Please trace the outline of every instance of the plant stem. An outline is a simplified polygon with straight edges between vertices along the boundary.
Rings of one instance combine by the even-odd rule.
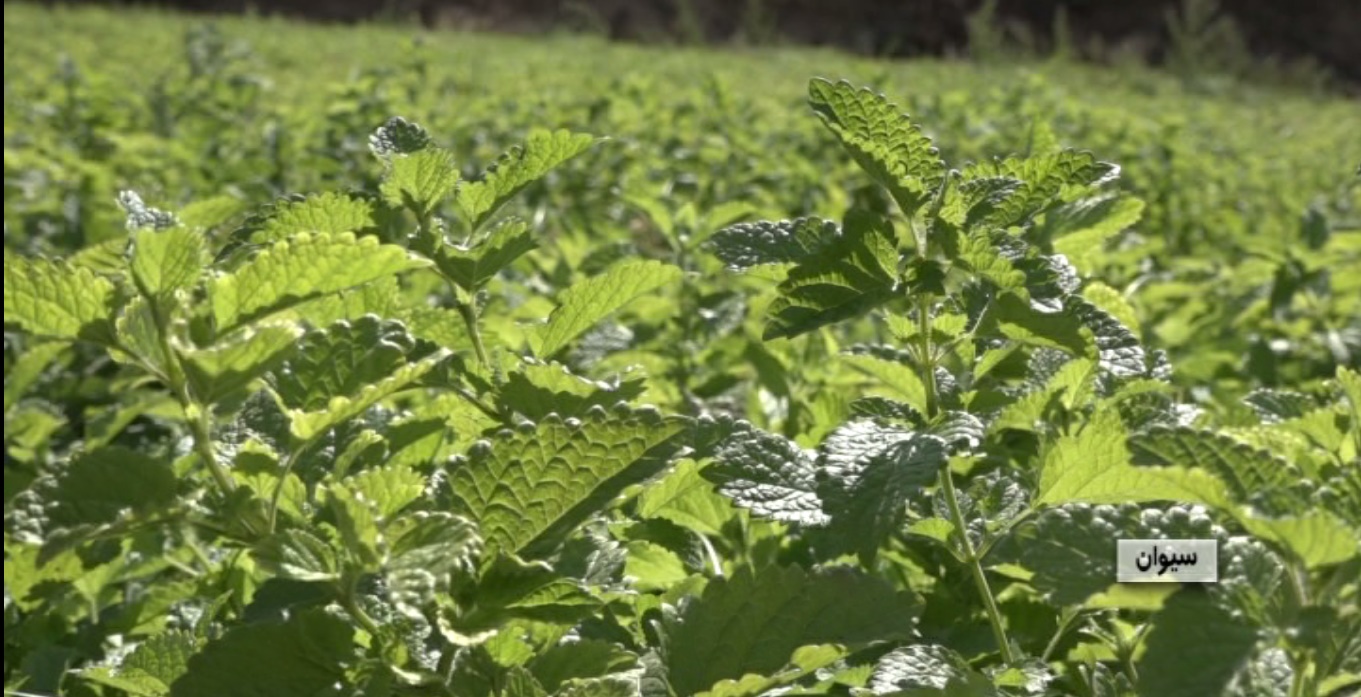
[[[953,524],[959,536],[966,557],[965,561],[973,578],[976,588],[982,599],[995,639],[998,644],[1002,658],[1007,665],[1015,665],[1016,659],[1005,632],[1001,615],[989,585],[979,557],[968,534],[949,466],[947,463],[941,470],[942,486]]]
[[[934,418],[939,408],[935,367],[931,337],[931,327],[930,310],[932,299],[929,294],[922,294],[918,299],[917,319],[918,323],[918,334],[920,338],[921,363],[924,374],[923,378],[926,391],[926,417]]]
[[[455,299],[455,308],[459,313],[472,340],[475,353],[482,367],[489,368],[490,362],[486,352],[478,326],[476,310],[472,304],[476,301],[470,297],[467,303],[460,299]]]

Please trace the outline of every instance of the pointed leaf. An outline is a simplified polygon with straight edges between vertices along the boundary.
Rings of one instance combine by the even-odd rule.
[[[848,219],[843,236],[822,252],[792,269],[779,287],[779,296],[768,308],[769,318],[762,339],[791,338],[823,326],[861,315],[888,300],[895,290],[898,253],[893,231],[886,220],[876,217],[854,217]]]
[[[472,292],[481,288],[500,271],[508,266],[521,256],[537,248],[538,244],[531,232],[528,224],[519,220],[508,220],[494,227],[485,238],[468,247],[449,245],[442,247],[437,257],[437,265],[443,273],[465,290]]]
[[[296,342],[303,332],[297,325],[289,323],[262,323],[229,337],[206,349],[192,349],[181,353],[184,369],[196,396],[205,403],[215,403],[245,388],[255,379],[272,369],[292,351]]]
[[[705,470],[704,475],[720,483],[720,492],[733,500],[739,506],[752,510],[755,514],[781,521],[809,525],[823,525],[828,520],[817,492],[816,465],[813,454],[805,451],[784,437],[764,432],[744,421],[738,422],[730,434],[722,441],[714,455],[714,464]]]
[[[800,263],[816,256],[831,247],[842,234],[836,223],[818,218],[800,218],[791,221],[740,223],[721,230],[714,234],[708,243],[712,252],[732,270],[742,270],[766,264]]]
[[[601,274],[578,281],[561,294],[559,306],[554,310],[539,335],[538,355],[545,357],[552,356],[583,332],[637,297],[679,280],[682,274],[680,268],[652,260],[630,260],[615,265]]]
[[[538,419],[555,412],[560,416],[579,416],[592,406],[606,406],[629,401],[643,393],[644,387],[641,379],[625,381],[615,380],[610,382],[589,380],[573,374],[565,367],[557,364],[524,363],[517,371],[510,373],[500,391],[499,402],[530,419]]]
[[[499,434],[493,442],[481,441],[471,449],[467,457],[449,465],[455,506],[477,522],[490,551],[532,552],[549,550],[587,517],[605,508],[626,485],[655,475],[679,445],[677,436],[684,432],[684,423],[642,410],[610,416],[601,408],[592,408],[584,419],[561,419],[551,415],[536,424]]]
[[[6,325],[16,325],[30,334],[61,339],[78,339],[107,343],[113,333],[111,323],[115,290],[111,282],[86,268],[71,266],[59,261],[26,258],[11,254],[7,249],[5,255],[4,282],[4,309]]]
[[[912,120],[883,96],[866,89],[857,89],[847,81],[833,83],[820,78],[809,82],[809,103],[826,126],[834,133],[859,166],[890,193],[906,215],[911,216],[933,193],[943,179],[945,167],[931,141]]]
[[[1166,601],[1162,611],[1154,616],[1151,631],[1145,640],[1147,648],[1138,662],[1138,693],[1171,697],[1202,697],[1221,693],[1232,677],[1248,659],[1258,640],[1258,632],[1252,625],[1215,604],[1208,594],[1184,589]]]
[[[150,514],[168,509],[175,504],[178,481],[169,463],[120,446],[111,446],[79,455],[56,476],[55,490],[48,502],[51,506],[48,515],[51,522],[64,526],[113,522],[127,515]]]
[[[428,216],[434,213],[444,199],[453,191],[459,180],[459,171],[451,151],[431,147],[407,154],[396,154],[389,158],[383,180],[379,189],[385,200],[394,207],[404,207],[421,216]]]
[[[172,684],[171,697],[201,697],[206,694],[221,697],[296,697],[301,694],[316,697],[349,694],[341,688],[346,682],[347,674],[358,662],[354,640],[354,629],[348,622],[319,610],[306,610],[295,614],[283,622],[268,622],[242,625],[230,630],[219,639],[209,642],[202,651],[189,660],[188,671]]]
[[[711,579],[702,595],[682,607],[677,615],[664,621],[671,684],[677,694],[693,694],[711,688],[718,680],[739,678],[748,673],[770,673],[787,664],[796,650],[809,644],[834,643],[857,647],[872,642],[908,638],[921,608],[916,597],[895,591],[886,582],[842,566],[810,572],[798,567],[771,566],[756,572],[741,566],[731,577]]]
[[[130,234],[130,271],[139,290],[149,299],[158,303],[168,302],[176,291],[192,289],[205,271],[208,251],[204,233],[184,227],[174,227],[163,230],[147,228],[135,230]]]
[[[461,214],[471,229],[478,229],[502,206],[526,186],[544,177],[548,172],[586,150],[597,142],[594,137],[584,134],[574,134],[565,130],[554,131],[536,130],[529,134],[525,143],[507,152],[483,174],[479,181],[466,183],[459,189],[456,202]]]
[[[347,234],[300,234],[291,239],[275,243],[244,264],[233,273],[213,279],[209,284],[209,295],[219,332],[226,332],[242,324],[317,296],[361,285],[399,272],[424,266],[429,263],[409,256],[401,247],[380,244],[374,237],[357,238]]]
[[[266,217],[250,232],[249,241],[256,244],[277,242],[304,233],[357,233],[375,227],[372,202],[335,192],[325,192],[320,194],[278,202],[266,213]]]

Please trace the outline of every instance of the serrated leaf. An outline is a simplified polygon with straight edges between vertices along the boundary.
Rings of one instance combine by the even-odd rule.
[[[386,202],[395,207],[405,207],[420,216],[428,216],[434,213],[444,199],[453,192],[459,180],[459,171],[451,151],[430,147],[406,154],[398,154],[390,156],[379,190]]]
[[[348,622],[319,610],[305,610],[295,613],[285,622],[267,622],[241,625],[229,630],[219,639],[209,642],[202,651],[189,660],[188,671],[172,684],[171,697],[295,697],[299,695],[340,697],[349,693],[343,689],[349,671],[358,661],[354,639],[355,630]]]
[[[433,146],[433,140],[422,126],[399,116],[393,116],[371,134],[368,140],[370,151],[382,160],[395,156],[411,154]]]
[[[770,694],[776,688],[794,683],[805,677],[816,674],[818,670],[828,668],[846,656],[846,649],[836,645],[816,645],[801,647],[795,651],[789,663],[777,672],[769,675],[748,674],[739,679],[730,679],[719,681],[710,690],[700,693],[695,697],[757,697]]]
[[[944,646],[927,644],[919,644],[896,649],[880,658],[871,675],[869,689],[875,695],[918,694],[917,690],[925,689],[924,695],[939,695],[975,694],[969,691],[960,692],[957,686],[961,683],[977,682],[981,675],[974,673],[965,660],[954,651]]]
[[[981,221],[1000,228],[1006,228],[1022,224],[1030,218],[1047,209],[1065,188],[1089,186],[1111,178],[1119,169],[1100,162],[1089,152],[1066,149],[1020,159],[1015,157],[972,165],[964,170],[965,179],[972,179],[982,176],[1001,176],[1020,180],[1025,183],[1004,200],[998,203],[988,215],[982,217]]]
[[[700,466],[692,460],[682,460],[670,474],[660,481],[646,488],[638,497],[636,511],[638,517],[664,519],[703,535],[721,536],[723,526],[732,519],[734,511],[727,499],[715,492],[712,484],[702,476]]]
[[[270,246],[230,274],[213,279],[207,286],[218,332],[226,332],[243,324],[318,296],[362,285],[404,271],[425,266],[430,263],[414,258],[400,247],[382,244],[374,237],[355,238],[351,233],[337,234],[301,234]]]
[[[1096,357],[1097,349],[1092,334],[1077,317],[1065,312],[1043,313],[1034,309],[1030,304],[1013,294],[1003,294],[995,299],[992,314],[1002,334],[1013,340],[1027,345],[1061,349],[1075,356]]]
[[[462,216],[470,229],[478,229],[503,205],[528,185],[542,178],[553,169],[583,152],[597,142],[594,137],[584,134],[574,134],[565,130],[554,131],[536,130],[529,134],[524,144],[513,149],[500,157],[482,176],[480,180],[463,184],[457,194],[456,203]]]
[[[820,78],[809,82],[809,103],[827,128],[833,132],[858,165],[891,194],[904,213],[910,217],[933,193],[944,177],[945,167],[931,141],[911,119],[883,96],[866,89],[857,89],[847,81],[833,83]]]
[[[1076,433],[1060,436],[1044,455],[1036,503],[1060,504],[1065,502],[1114,503],[1165,500],[1225,506],[1228,499],[1219,480],[1202,470],[1167,467],[1133,467],[1126,442],[1125,427],[1115,409],[1101,409]]]
[[[903,516],[908,498],[922,488],[933,484],[948,458],[944,441],[937,437],[893,426],[886,426],[864,419],[851,421],[833,431],[820,448],[818,491],[833,528],[840,532],[862,559],[871,559],[885,537],[897,528]]]
[[[442,272],[466,291],[473,292],[481,288],[500,271],[508,266],[521,256],[537,248],[538,244],[526,222],[518,220],[508,220],[497,225],[482,239],[470,246],[447,245],[441,248],[436,258],[436,263]]]
[[[1092,254],[1100,251],[1108,239],[1139,221],[1144,210],[1144,202],[1138,198],[1118,193],[1106,193],[1059,205],[1046,213],[1044,222],[1035,229],[1035,237],[1041,244],[1050,243],[1056,253],[1062,254],[1079,263]]]
[[[718,482],[722,494],[732,499],[737,505],[751,510],[758,515],[781,521],[811,525],[822,525],[828,521],[817,492],[816,463],[813,454],[805,451],[786,438],[759,430],[746,422],[739,422],[729,435],[722,441],[714,455],[714,464],[704,470],[704,475]]]
[[[1272,541],[1287,549],[1311,569],[1343,562],[1361,553],[1361,531],[1351,527],[1330,511],[1310,511],[1293,516],[1273,518],[1241,513],[1237,517],[1242,525],[1255,536]]]
[[[1034,573],[1029,582],[1052,603],[1059,606],[1076,606],[1117,583],[1115,545],[1117,539],[1228,539],[1228,532],[1214,524],[1204,509],[1181,506],[1165,510],[1142,509],[1130,503],[1121,506],[1078,504],[1065,505],[1043,511],[1038,517],[1019,526],[1015,533],[1015,551],[1006,557]]]
[[[437,511],[418,511],[404,515],[387,527],[386,534],[389,541],[390,557],[385,567],[393,574],[407,570],[418,570],[437,576],[459,573],[471,574],[481,553],[482,541],[473,522],[449,513]]]
[[[185,672],[189,659],[198,650],[198,642],[192,634],[184,631],[170,630],[148,638],[137,646],[121,663],[115,670],[102,666],[79,672],[82,678],[126,692],[134,697],[164,697],[169,694],[171,684]]]
[[[271,243],[290,238],[301,233],[356,233],[374,228],[373,204],[369,201],[334,192],[325,192],[296,200],[284,200],[275,205],[268,215],[250,235],[249,240],[253,243]]]
[[[1223,482],[1233,501],[1260,507],[1267,515],[1282,515],[1301,512],[1309,505],[1305,499],[1288,489],[1303,476],[1294,465],[1266,451],[1255,449],[1230,437],[1208,431],[1184,427],[1154,426],[1130,437],[1129,444],[1135,465],[1172,466],[1205,469]]]
[[[1093,282],[1087,284],[1082,290],[1082,296],[1097,308],[1108,314],[1132,333],[1136,340],[1140,340],[1140,326],[1137,314],[1132,306],[1118,290],[1099,282]]]
[[[323,331],[310,332],[300,343],[293,355],[271,374],[271,384],[280,405],[289,416],[294,437],[306,441],[345,420],[361,414],[371,406],[417,381],[448,355],[443,349],[428,354],[428,347],[419,347],[401,324],[367,316],[354,321],[340,321]],[[408,362],[410,358],[427,354],[419,360]]]
[[[31,259],[12,254],[6,249],[3,281],[5,325],[14,325],[31,334],[60,339],[77,339],[107,343],[112,336],[112,320],[115,289],[110,281],[88,269],[45,259]]]
[[[842,233],[835,222],[810,217],[787,221],[761,221],[750,223],[740,223],[720,230],[711,237],[707,245],[714,254],[732,270],[744,270],[759,265],[790,263],[800,263],[812,258],[833,246]]]
[[[626,485],[655,475],[670,457],[685,426],[680,421],[641,411],[608,416],[604,409],[594,408],[583,420],[548,417],[534,425],[501,433],[491,442],[481,441],[470,450],[467,457],[449,466],[454,506],[477,522],[491,552],[535,553],[548,550],[590,515],[606,507]]]
[[[134,230],[130,235],[129,251],[130,257],[129,267],[132,277],[138,288],[147,298],[158,304],[171,301],[175,292],[195,287],[206,266],[207,256],[207,242],[202,232],[183,227],[175,227],[163,230],[148,228]]]
[[[421,496],[426,485],[425,477],[411,468],[406,466],[389,464],[384,466],[366,470],[345,479],[345,484],[373,504],[378,515],[384,519],[390,518]]]
[[[1066,302],[1067,312],[1077,318],[1087,327],[1094,336],[1101,368],[1114,376],[1124,378],[1142,376],[1146,371],[1146,355],[1136,335],[1113,316],[1083,298],[1070,296]]]
[[[216,403],[245,388],[254,380],[275,367],[293,350],[295,343],[303,334],[302,328],[290,323],[261,323],[223,339],[210,347],[202,349],[196,348],[181,352],[182,365],[197,398],[206,403]]]
[[[748,673],[772,673],[788,663],[797,649],[811,644],[834,643],[856,648],[872,641],[888,641],[910,637],[920,606],[916,597],[898,592],[881,580],[841,566],[810,572],[798,567],[768,566],[756,572],[742,566],[729,577],[710,580],[702,595],[683,606],[676,615],[663,620],[671,685],[677,694],[693,694],[710,688],[723,679],[737,679]]]
[[[956,260],[979,277],[987,279],[1001,290],[1011,290],[1024,289],[1026,284],[1026,274],[1015,266],[1012,262],[999,248],[993,234],[1000,236],[1005,233],[994,233],[986,229],[961,236]]]
[[[1249,657],[1258,639],[1258,632],[1254,627],[1215,604],[1207,594],[1183,590],[1170,598],[1153,618],[1151,631],[1145,640],[1147,648],[1138,662],[1138,693],[1171,697],[1202,697],[1221,693],[1234,675]]]
[[[778,287],[779,295],[770,305],[763,340],[794,337],[820,327],[860,315],[888,300],[895,290],[898,253],[894,235],[889,222],[876,216],[866,217],[848,217],[843,236],[821,253],[794,267]]]
[[[623,572],[626,581],[630,587],[640,592],[649,592],[664,591],[684,581],[690,574],[684,563],[676,553],[665,547],[646,541],[633,541],[628,544],[628,553]]]
[[[918,414],[924,414],[927,410],[927,403],[926,387],[917,370],[903,363],[867,354],[841,356],[841,360],[857,370],[876,379],[878,389],[890,392]]]
[[[554,691],[570,680],[597,677],[630,670],[638,665],[638,657],[615,644],[605,641],[589,639],[567,643],[560,643],[542,651],[528,664],[528,668],[547,690]]]
[[[305,582],[328,582],[340,579],[340,566],[335,552],[330,543],[304,529],[296,528],[276,533],[256,547],[253,556],[265,570],[280,577]]]
[[[538,334],[537,354],[544,357],[552,356],[587,329],[636,298],[680,279],[682,272],[675,266],[652,260],[631,260],[616,264],[602,274],[579,280],[561,294],[559,306],[550,315],[547,323]]]
[[[124,515],[140,515],[165,510],[175,503],[178,481],[169,463],[120,446],[111,446],[79,455],[57,474],[48,515],[52,523],[65,526],[114,522]]]
[[[365,570],[376,570],[383,560],[380,550],[380,523],[376,505],[342,482],[326,486],[324,500],[344,545],[344,550]]]
[[[538,419],[555,412],[560,416],[579,416],[592,406],[606,406],[629,401],[642,394],[644,387],[641,379],[622,381],[617,379],[610,382],[590,380],[573,374],[566,367],[556,364],[526,363],[507,376],[498,396],[501,404],[531,419]]]

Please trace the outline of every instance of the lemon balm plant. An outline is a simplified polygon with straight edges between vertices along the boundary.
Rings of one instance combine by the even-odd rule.
[[[1140,203],[1119,190],[1116,167],[1057,146],[950,170],[919,127],[879,94],[817,79],[808,91],[812,109],[877,187],[840,218],[732,224],[704,239],[699,221],[731,219],[721,211],[675,215],[668,260],[622,257],[536,274],[544,236],[533,222],[502,214],[507,202],[599,143],[568,131],[534,131],[492,165],[472,176],[418,124],[392,118],[368,139],[380,173],[371,187],[282,198],[257,210],[228,235],[125,194],[127,243],[110,255],[108,244],[59,260],[6,251],[6,607],[6,688],[21,693],[155,697],[341,695],[541,696],[841,694],[874,695],[1344,695],[1360,676],[1357,608],[1361,377],[1343,368],[1325,392],[1254,392],[1252,423],[1219,424],[1184,403],[1122,294],[1084,275],[1083,257],[1137,218]],[[1221,542],[1221,584],[1140,592],[1113,584],[1117,537],[1203,537]],[[825,397],[774,432],[742,419],[740,392],[762,404],[758,388],[715,375],[721,359],[741,376],[750,357],[758,374],[805,372]],[[60,406],[32,394],[57,365],[79,367],[77,385],[116,396],[79,420],[74,438],[53,438]],[[807,342],[832,360],[784,364],[763,343]],[[702,245],[728,268],[775,281],[769,292],[705,270]],[[694,390],[691,345],[723,341]],[[672,317],[723,306],[722,331]],[[610,369],[633,354],[663,367],[649,377]],[[757,308],[758,336],[742,333],[741,307]],[[645,395],[674,395],[666,412],[641,404]],[[629,325],[611,335],[598,327],[609,316]]]

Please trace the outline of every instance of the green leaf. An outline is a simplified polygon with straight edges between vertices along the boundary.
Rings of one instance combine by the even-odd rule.
[[[169,463],[120,446],[110,446],[78,456],[56,476],[55,489],[50,500],[49,520],[58,525],[73,525],[111,523],[127,516],[146,515],[166,510],[175,504],[178,481]]]
[[[433,140],[423,127],[400,116],[395,116],[390,118],[370,135],[368,141],[371,152],[380,159],[386,160],[396,156],[411,154],[433,147]]]
[[[206,267],[208,248],[203,233],[182,226],[162,230],[144,228],[133,231],[130,235],[129,253],[131,257],[129,265],[132,277],[138,288],[146,297],[159,305],[173,300],[174,292],[195,288]]]
[[[256,244],[277,242],[304,233],[338,233],[366,231],[374,227],[373,204],[369,201],[352,197],[336,192],[326,192],[295,200],[287,200],[277,203],[258,227],[250,233],[249,241]]]
[[[551,549],[587,517],[607,507],[625,486],[657,474],[679,445],[677,437],[686,430],[683,422],[643,410],[608,415],[604,408],[592,408],[583,419],[562,419],[552,415],[541,421],[499,434],[492,442],[481,441],[470,450],[467,457],[449,465],[454,505],[477,522],[490,550],[533,554]]]
[[[944,646],[927,644],[918,644],[897,649],[880,658],[870,678],[870,689],[874,695],[898,695],[919,697],[992,697],[997,694],[989,680],[971,669],[966,661],[954,651]]]
[[[361,568],[371,571],[375,570],[382,564],[383,556],[380,550],[382,540],[379,517],[376,506],[344,482],[331,484],[325,488],[325,501],[345,549]]]
[[[1090,282],[1082,290],[1082,296],[1095,307],[1110,315],[1121,325],[1132,333],[1137,341],[1140,337],[1140,325],[1137,314],[1132,306],[1118,290],[1099,282]]]
[[[498,395],[498,402],[529,419],[539,419],[552,412],[562,416],[579,416],[592,406],[608,406],[621,402],[626,402],[642,394],[644,387],[642,379],[603,381],[590,380],[573,374],[566,367],[556,364],[533,363],[526,361],[518,370],[509,374]]]
[[[1092,596],[1106,590],[1116,583],[1116,540],[1121,539],[1209,539],[1228,540],[1228,533],[1214,523],[1203,509],[1176,505],[1166,510],[1144,509],[1134,504],[1112,505],[1066,504],[1042,512],[1038,517],[1019,526],[1015,532],[1015,545],[1007,550],[1005,558],[1033,572],[1030,582],[1052,604],[1063,607],[1080,605]]]
[[[613,643],[599,640],[587,639],[568,643],[561,643],[546,649],[540,653],[528,664],[528,668],[547,690],[555,691],[565,683],[573,679],[590,678],[631,670],[638,665],[638,657]]]
[[[1093,336],[1078,318],[1069,312],[1046,313],[1037,310],[1024,300],[1013,294],[1003,294],[996,298],[993,305],[994,310],[991,314],[1002,334],[1013,340],[1027,345],[1061,349],[1074,356],[1097,358],[1097,350]]]
[[[1330,511],[1318,510],[1289,517],[1273,518],[1261,517],[1240,512],[1238,516],[1240,523],[1253,535],[1274,542],[1287,549],[1307,567],[1313,569],[1346,561],[1361,553],[1361,531],[1351,527]]]
[[[381,400],[406,388],[430,371],[448,353],[441,349],[414,361],[408,361],[429,352],[429,346],[419,346],[400,323],[367,316],[354,321],[340,321],[323,331],[309,332],[302,340],[293,355],[271,374],[270,379],[278,402],[290,417],[294,437],[305,441],[348,419],[360,414]]]
[[[526,186],[544,177],[548,172],[586,150],[598,141],[593,137],[585,134],[574,134],[565,130],[554,131],[534,130],[528,136],[525,143],[510,150],[484,172],[480,180],[463,184],[457,194],[456,203],[462,216],[470,229],[478,229],[502,206]]]
[[[413,257],[400,247],[380,244],[374,237],[355,238],[351,233],[336,234],[303,234],[271,245],[230,274],[213,278],[208,287],[214,317],[219,332],[226,332],[243,324],[318,296],[361,285],[400,272],[424,266],[430,263]]]
[[[874,389],[887,391],[919,414],[924,414],[927,410],[927,402],[926,387],[917,370],[904,363],[868,354],[842,355],[840,360],[861,372],[875,379]]]
[[[330,543],[303,529],[290,529],[275,534],[256,547],[254,557],[264,570],[284,578],[308,582],[328,582],[340,579],[340,567],[335,551]]]
[[[537,248],[538,244],[526,222],[518,220],[507,220],[492,228],[484,238],[471,245],[445,245],[438,252],[436,262],[442,272],[466,291],[473,292],[481,288],[500,271],[508,266],[521,256]]]
[[[937,475],[948,459],[945,444],[940,438],[858,418],[834,430],[822,445],[818,482],[824,510],[831,516],[831,524],[864,560],[872,559],[883,540],[899,527],[908,498],[923,488],[936,482]]]
[[[412,572],[432,575],[441,580],[437,587],[442,589],[447,586],[447,577],[452,574],[471,575],[482,550],[482,541],[475,526],[470,521],[449,513],[437,511],[417,511],[403,516],[387,526],[386,535],[390,543],[390,558],[385,567],[391,575]]]
[[[271,375],[271,384],[281,403],[288,408],[311,411],[325,408],[333,398],[353,395],[366,386],[379,382],[407,363],[408,355],[416,352],[417,344],[401,323],[366,315],[354,321],[341,320],[322,330],[309,331],[298,344],[295,354],[282,366]]]
[[[1066,502],[1117,503],[1164,500],[1224,506],[1228,503],[1222,483],[1207,472],[1195,469],[1144,467],[1133,467],[1127,445],[1125,428],[1116,409],[1106,408],[1096,412],[1080,431],[1060,436],[1044,453],[1036,504],[1058,504]]]
[[[198,650],[198,642],[192,634],[185,631],[171,630],[150,637],[141,643],[124,659],[115,672],[106,667],[99,667],[82,671],[81,676],[88,680],[122,690],[136,697],[163,697],[169,694],[171,685],[185,672],[190,657]]]
[[[847,655],[845,649],[835,645],[816,645],[802,647],[796,650],[789,663],[777,672],[769,675],[748,674],[737,680],[730,679],[718,681],[710,690],[700,693],[695,697],[756,697],[769,694],[775,688],[793,683],[808,676],[816,674],[818,670],[830,667]]]
[[[315,697],[346,695],[347,672],[359,662],[355,653],[354,628],[346,621],[320,610],[306,610],[294,614],[285,622],[268,622],[242,625],[229,630],[219,639],[209,642],[202,651],[189,660],[187,672],[172,684],[171,697],[296,697],[300,695]]]
[[[1258,507],[1269,516],[1303,512],[1310,503],[1290,488],[1303,476],[1293,464],[1266,451],[1256,449],[1227,436],[1208,431],[1184,427],[1154,426],[1129,438],[1134,464],[1160,466],[1167,465],[1201,469],[1210,472],[1224,484],[1233,501]]]
[[[715,492],[712,484],[702,476],[700,467],[694,460],[682,460],[668,476],[645,489],[638,497],[636,511],[638,517],[664,519],[703,535],[721,536],[723,526],[732,519],[734,511],[727,499]]]
[[[376,513],[383,519],[389,519],[420,497],[427,483],[424,476],[407,466],[389,464],[384,466],[366,470],[345,479],[345,484],[375,506]]]
[[[723,229],[714,234],[708,242],[709,249],[732,270],[743,270],[756,266],[771,264],[800,263],[812,258],[833,246],[842,234],[835,222],[811,217],[787,221],[764,221],[737,224]]]
[[[633,541],[628,544],[628,554],[624,569],[624,576],[630,587],[640,592],[664,591],[685,580],[690,574],[684,563],[676,553],[660,545],[644,541]]]
[[[932,196],[944,177],[945,166],[931,142],[911,119],[885,98],[866,89],[857,89],[847,81],[833,83],[820,78],[809,82],[809,103],[826,127],[832,131],[859,166],[890,193],[905,214],[911,217],[923,203]]]
[[[205,403],[216,403],[248,387],[251,382],[277,366],[294,348],[295,343],[303,334],[302,329],[293,323],[261,323],[234,334],[205,349],[196,348],[181,352],[183,367],[197,398]]]
[[[1205,593],[1183,589],[1168,600],[1152,620],[1152,629],[1145,640],[1146,649],[1137,664],[1139,694],[1172,697],[1198,697],[1221,694],[1233,676],[1247,660],[1258,640],[1257,629],[1218,605]]]
[[[601,274],[578,281],[561,293],[559,306],[554,310],[540,332],[536,354],[545,357],[552,356],[583,332],[634,299],[680,279],[682,272],[675,266],[652,260],[629,260],[614,265]]]
[[[1107,193],[1060,205],[1046,213],[1044,223],[1037,228],[1036,239],[1044,241],[1052,241],[1052,247],[1055,252],[1066,256],[1080,267],[1090,258],[1101,251],[1108,239],[1139,222],[1146,204],[1140,199],[1123,194]]]
[[[965,179],[1001,176],[1020,180],[1025,183],[1000,202],[980,221],[999,228],[1006,228],[1022,224],[1050,207],[1067,187],[1087,187],[1109,179],[1118,173],[1118,168],[1099,162],[1088,152],[1066,149],[1021,159],[1014,157],[976,164],[964,169]]]
[[[854,648],[874,642],[909,638],[921,607],[916,597],[896,591],[884,581],[841,566],[809,572],[799,567],[771,566],[754,573],[749,567],[739,567],[731,577],[711,579],[703,594],[663,621],[671,685],[677,694],[693,694],[713,687],[719,680],[739,678],[748,673],[768,674],[786,665],[798,648],[812,644],[835,643]]]
[[[1025,273],[1016,267],[1002,252],[994,238],[994,234],[1001,236],[1006,233],[994,233],[985,228],[962,236],[956,257],[958,262],[978,276],[989,281],[1001,290],[1020,290],[1023,294],[1027,279]]]
[[[115,287],[110,281],[84,267],[74,267],[59,261],[26,258],[11,254],[7,248],[5,255],[4,280],[4,309],[6,325],[15,325],[33,335],[63,339],[76,339],[108,343],[112,336],[112,321]]]
[[[439,205],[455,188],[459,180],[459,171],[451,152],[440,148],[427,148],[407,154],[395,154],[388,159],[385,173],[379,189],[385,200],[394,207],[404,207],[421,216],[428,216],[435,212]]]
[[[843,236],[824,251],[792,269],[779,287],[779,295],[768,309],[769,318],[762,339],[791,338],[826,325],[861,315],[891,298],[895,290],[898,253],[893,231],[888,221],[877,216],[850,216],[847,221]]]
[[[31,387],[38,383],[52,363],[62,357],[69,347],[65,342],[53,341],[51,342],[31,342],[20,355],[7,365],[4,380],[4,411],[8,414]]]
[[[615,675],[606,677],[572,681],[555,693],[555,697],[641,697],[639,680],[636,676],[622,675]]]
[[[738,506],[750,509],[755,514],[780,521],[810,525],[822,525],[828,521],[817,492],[817,469],[814,456],[786,438],[759,430],[746,421],[737,423],[719,445],[712,465],[704,470],[705,476],[719,482],[721,494],[730,497]]]
[[[471,610],[451,619],[460,632],[480,632],[496,629],[510,619],[515,618],[558,624],[571,624],[600,610],[601,601],[575,580],[564,578],[545,562],[527,562],[505,554],[498,554],[484,571],[473,594],[475,602]]]

